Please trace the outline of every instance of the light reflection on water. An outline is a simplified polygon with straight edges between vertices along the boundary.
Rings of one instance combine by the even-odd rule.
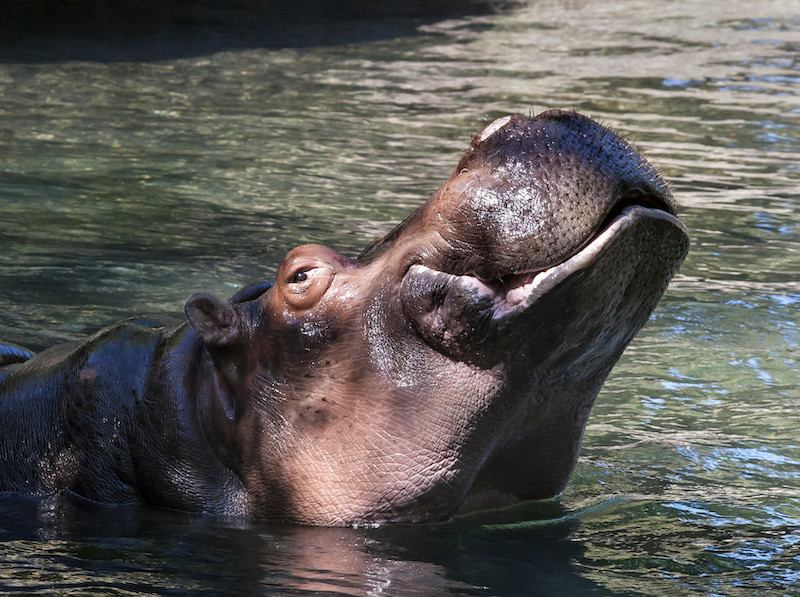
[[[66,501],[0,499],[0,588],[10,590],[133,593],[266,593],[326,591],[332,594],[621,594],[678,595],[695,590],[727,595],[796,594],[800,571],[800,373],[798,368],[800,279],[800,124],[798,59],[800,22],[790,2],[689,4],[624,1],[605,3],[552,0],[490,16],[469,16],[424,23],[413,36],[382,21],[380,35],[350,35],[360,27],[345,25],[333,42],[292,46],[225,43],[225,32],[183,54],[180,40],[160,38],[146,61],[108,60],[102,46],[81,39],[81,60],[46,60],[47,46],[37,45],[37,60],[0,60],[0,337],[39,349],[135,312],[179,312],[186,297],[200,289],[227,296],[250,280],[272,276],[283,254],[295,244],[321,241],[350,256],[405,216],[446,178],[472,134],[501,113],[571,106],[607,121],[638,143],[669,177],[693,242],[692,252],[658,311],[618,364],[593,410],[579,466],[562,497],[500,514],[419,528],[317,529],[217,521],[127,509],[102,511]],[[108,56],[124,56],[128,41],[112,44]]]

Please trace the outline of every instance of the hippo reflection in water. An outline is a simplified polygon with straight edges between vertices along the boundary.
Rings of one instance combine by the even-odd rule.
[[[325,526],[364,522],[441,520],[463,512],[553,496],[563,489],[576,462],[590,408],[612,366],[651,313],[688,250],[688,238],[663,179],[630,145],[596,122],[573,112],[549,111],[531,119],[511,115],[495,121],[475,137],[450,178],[407,219],[352,260],[320,245],[293,248],[281,263],[274,284],[253,285],[224,303],[208,294],[192,295],[185,307],[188,323],[170,325],[134,318],[103,329],[87,340],[57,346],[32,357],[9,345],[0,352],[6,364],[0,370],[0,490],[41,494],[65,491],[99,503],[140,503],[188,511],[282,519]]]

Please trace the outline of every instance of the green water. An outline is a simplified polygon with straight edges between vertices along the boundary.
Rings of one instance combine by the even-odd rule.
[[[320,591],[327,594],[602,595],[800,595],[800,6],[793,2],[676,2],[549,0],[493,14],[420,22],[348,21],[308,31],[292,29],[304,43],[273,43],[252,29],[198,28],[147,31],[126,39],[34,37],[0,47],[0,338],[39,349],[137,312],[179,313],[187,296],[201,290],[227,296],[251,280],[271,277],[284,253],[302,242],[324,243],[351,257],[419,205],[451,171],[472,135],[497,115],[574,107],[613,126],[636,143],[669,179],[694,246],[660,307],[615,368],[593,410],[577,470],[561,497],[497,515],[433,526],[366,529],[314,529],[208,520],[132,509],[97,509],[0,496],[0,590],[51,594],[278,594]]]

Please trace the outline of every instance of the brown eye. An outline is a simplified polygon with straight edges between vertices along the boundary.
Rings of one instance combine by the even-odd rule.
[[[296,309],[306,309],[314,305],[324,294],[334,277],[334,270],[330,267],[320,264],[311,267],[306,262],[293,274],[287,275],[288,283],[282,286],[282,294],[287,303]]]
[[[317,245],[304,245],[294,249],[287,254],[280,266],[277,275],[276,290],[270,294],[275,301],[279,301],[296,313],[313,307],[324,297],[336,274],[346,267],[352,267],[352,264],[331,250]],[[283,308],[276,302],[275,308]]]

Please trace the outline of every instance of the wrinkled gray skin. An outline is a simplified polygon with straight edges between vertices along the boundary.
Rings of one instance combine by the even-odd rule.
[[[128,320],[102,330],[86,341],[56,347],[27,360],[19,346],[6,351],[8,361],[23,361],[0,368],[0,490],[39,493],[67,491],[101,503],[142,502],[160,507],[335,525],[360,522],[441,520],[461,512],[552,496],[562,490],[575,464],[590,408],[612,365],[649,316],[688,250],[688,239],[663,180],[637,152],[609,130],[578,114],[550,111],[530,120],[517,116],[498,119],[475,138],[448,181],[402,224],[351,261],[324,247],[309,245],[292,250],[281,264],[274,287],[256,286],[223,303],[206,293],[193,296],[186,305],[188,324],[169,326],[146,320]]]

